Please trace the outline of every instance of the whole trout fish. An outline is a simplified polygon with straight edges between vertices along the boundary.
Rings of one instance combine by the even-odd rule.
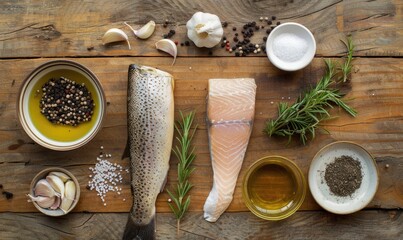
[[[130,157],[131,182],[131,186],[133,197],[133,203],[124,233],[123,239],[155,239],[155,217],[156,209],[155,205],[158,194],[162,191],[166,180],[168,170],[174,131],[174,98],[173,94],[174,84],[174,79],[169,73],[150,67],[134,65],[130,65],[128,75],[128,103],[127,107],[128,129],[128,144],[124,155]]]

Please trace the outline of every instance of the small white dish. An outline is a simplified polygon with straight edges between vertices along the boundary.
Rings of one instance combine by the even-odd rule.
[[[271,32],[266,42],[266,49],[267,55],[271,63],[280,69],[287,71],[294,71],[299,70],[307,66],[311,62],[314,57],[316,50],[316,44],[315,39],[312,33],[306,27],[302,25],[297,23],[289,22],[280,25],[274,28]],[[287,37],[290,43],[296,43],[291,45],[280,40],[281,38],[286,39],[285,35],[289,35]],[[274,45],[281,45],[280,49],[274,49]],[[283,53],[287,56],[282,56],[277,53]]]
[[[376,163],[372,156],[362,147],[352,142],[339,141],[330,144],[321,149],[314,157],[310,165],[308,176],[308,180],[310,191],[317,203],[327,211],[338,214],[349,214],[360,210],[367,206],[373,198],[378,188],[378,173]],[[361,185],[351,196],[341,197],[332,194],[324,179],[325,171],[327,164],[333,162],[335,158],[343,156],[341,155],[347,155],[359,161],[361,164],[363,178],[362,179]]]

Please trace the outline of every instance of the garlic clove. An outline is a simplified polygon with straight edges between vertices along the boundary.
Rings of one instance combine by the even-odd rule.
[[[45,208],[49,208],[54,204],[55,200],[56,197],[52,197],[38,196],[35,197],[29,194],[26,195],[31,199],[27,201],[31,202],[29,201],[36,202],[40,207]]]
[[[59,177],[64,183],[71,179],[68,175],[62,172],[51,172],[47,175],[53,175]]]
[[[54,175],[49,175],[45,178],[56,192],[60,193],[61,198],[63,199],[64,193],[64,184],[62,180],[58,177]]]
[[[154,21],[150,21],[138,30],[134,30],[130,25],[125,22],[123,23],[128,26],[138,38],[142,39],[146,39],[148,38],[154,33],[156,24],[155,23]]]
[[[50,208],[50,209],[55,210],[59,208],[61,203],[61,198],[59,197],[55,197],[55,201],[54,203]]]
[[[76,187],[74,182],[69,180],[69,181],[66,182],[65,187],[65,192],[64,197],[61,201],[60,209],[64,212],[66,213],[70,208],[72,204],[75,199]]]
[[[35,196],[42,196],[49,197],[53,197],[57,195],[58,195],[49,183],[49,182],[44,179],[42,179],[38,181],[35,186],[34,191]]]
[[[155,45],[157,49],[168,53],[174,57],[174,60],[172,64],[172,66],[175,62],[177,54],[177,47],[175,43],[172,40],[168,39],[163,39],[158,41],[157,41]]]
[[[112,28],[107,31],[102,38],[103,45],[114,42],[126,41],[128,45],[129,49],[131,49],[130,43],[128,39],[128,36],[121,30],[116,28]]]

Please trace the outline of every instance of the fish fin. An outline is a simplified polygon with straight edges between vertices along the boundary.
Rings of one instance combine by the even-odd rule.
[[[122,240],[151,240],[156,238],[155,233],[155,218],[154,216],[150,222],[151,223],[140,225],[135,223],[133,219],[130,213],[128,219],[123,236]]]
[[[125,147],[125,150],[124,151],[121,159],[127,158],[130,157],[129,152],[129,141],[127,141],[127,143]]]
[[[166,185],[168,178],[168,176],[166,176],[160,190],[161,194],[162,193]]]

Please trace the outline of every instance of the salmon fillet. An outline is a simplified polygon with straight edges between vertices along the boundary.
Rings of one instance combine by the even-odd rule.
[[[254,79],[248,78],[241,78],[237,79],[209,79],[209,90],[207,106],[207,118],[209,142],[210,153],[213,171],[213,186],[207,199],[204,206],[204,218],[210,222],[215,222],[228,207],[232,200],[237,180],[244,158],[252,129],[254,116],[255,107],[256,85]]]

